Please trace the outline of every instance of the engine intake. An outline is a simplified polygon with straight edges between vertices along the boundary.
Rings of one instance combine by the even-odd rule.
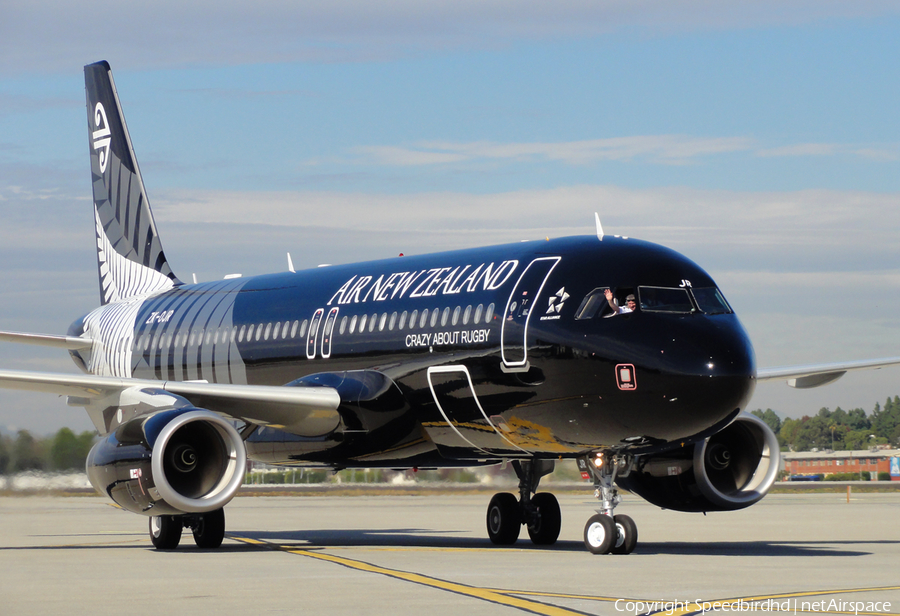
[[[205,410],[190,408],[181,408],[138,417],[124,424],[106,438],[95,445],[88,456],[87,471],[92,484],[98,491],[109,496],[114,502],[131,511],[148,515],[199,513],[220,509],[231,500],[243,482],[246,464],[246,453],[242,439],[233,426],[216,414]]]
[[[685,446],[677,450],[638,458],[635,469],[626,476],[617,478],[616,484],[663,508],[689,512],[737,510],[754,504],[764,497],[774,482],[780,469],[780,454],[777,438],[770,428],[759,418],[749,414],[740,416],[724,429],[701,442]]]

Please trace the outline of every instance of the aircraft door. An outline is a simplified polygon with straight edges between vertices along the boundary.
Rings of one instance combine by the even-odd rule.
[[[307,352],[306,354],[308,359],[314,359],[316,355],[316,350],[319,327],[325,310],[319,307],[316,311],[310,323],[310,326],[307,335]]]
[[[331,355],[333,331],[339,310],[337,307],[332,307],[325,321],[321,347],[321,357],[324,359],[328,359]]]
[[[471,375],[464,365],[430,367],[427,371],[428,383],[435,403],[443,420],[426,425],[429,436],[447,457],[480,458],[487,454],[514,456],[528,455],[527,451],[513,443],[485,412],[475,392]]]
[[[503,317],[501,336],[501,354],[504,367],[514,369],[527,369],[528,325],[535,305],[540,296],[548,277],[562,258],[554,256],[534,259],[526,268],[519,278],[509,297]]]

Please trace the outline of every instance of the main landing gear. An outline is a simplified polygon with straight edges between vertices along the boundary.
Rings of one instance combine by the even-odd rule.
[[[161,550],[173,550],[179,545],[183,528],[190,528],[197,546],[204,549],[214,549],[219,547],[224,539],[225,531],[225,523],[224,508],[200,514],[171,515],[155,516],[151,517],[149,521],[150,538],[155,548]]]
[[[498,545],[511,545],[517,541],[522,525],[526,526],[532,542],[537,545],[551,545],[555,543],[559,535],[561,524],[561,514],[557,498],[552,493],[535,493],[541,478],[553,471],[555,464],[554,460],[543,460],[521,461],[515,460],[512,465],[519,479],[519,500],[512,493],[498,493],[491,499],[487,512],[487,530],[491,541]]]
[[[630,471],[633,460],[630,456],[622,454],[618,455],[612,452],[602,452],[591,456],[585,456],[578,459],[579,470],[589,473],[594,481],[595,495],[600,501],[601,505],[598,513],[589,519],[584,529],[584,543],[588,550],[594,554],[628,554],[633,552],[637,543],[638,533],[636,525],[628,515],[614,515],[614,509],[622,501],[613,482],[617,475],[626,475]]]

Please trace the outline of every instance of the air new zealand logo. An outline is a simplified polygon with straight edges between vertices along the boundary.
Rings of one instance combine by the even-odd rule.
[[[99,165],[101,173],[105,173],[109,160],[111,137],[111,133],[105,110],[102,104],[97,102],[94,112],[94,123],[96,130],[92,132],[93,145],[93,149],[99,152]]]

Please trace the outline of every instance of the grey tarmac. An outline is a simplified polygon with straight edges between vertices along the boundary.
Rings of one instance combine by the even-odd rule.
[[[900,493],[854,494],[849,502],[844,494],[773,494],[747,510],[706,515],[667,512],[629,496],[616,512],[633,516],[639,528],[639,545],[633,555],[592,556],[582,545],[582,527],[597,505],[589,495],[561,495],[563,522],[560,540],[553,547],[533,547],[524,531],[512,548],[496,548],[486,539],[485,512],[489,495],[238,497],[226,508],[228,536],[220,550],[200,551],[187,531],[177,552],[158,552],[151,548],[145,519],[116,509],[100,497],[0,497],[0,612],[5,616],[39,614],[243,614],[295,613],[314,614],[425,614],[429,616],[533,613],[546,614],[726,613],[768,614],[776,609],[799,613],[900,614]]]

